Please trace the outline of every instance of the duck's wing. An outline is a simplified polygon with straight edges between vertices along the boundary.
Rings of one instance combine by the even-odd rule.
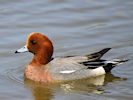
[[[126,61],[128,60],[111,60],[113,61],[104,60],[100,59],[105,53],[111,49],[112,48],[105,48],[98,52],[83,56],[69,56],[61,58],[59,58],[52,60],[54,67],[55,65],[58,66],[53,68],[53,69],[57,70],[61,73],[73,73],[84,69],[88,70],[86,69],[95,69],[101,67],[103,67],[107,73],[108,72],[112,69],[112,68],[121,63]],[[58,71],[54,71],[56,72]]]
[[[93,53],[88,55],[82,56],[69,56],[57,59],[58,65],[56,66],[63,66],[58,69],[61,73],[71,73],[76,72],[83,69],[95,69],[99,67],[103,67],[106,71],[107,72],[109,72],[112,68],[121,63],[126,61],[128,60],[111,60],[113,61],[104,60],[100,59],[105,53],[111,49],[112,48],[104,48],[106,49],[102,49],[101,51]],[[55,58],[54,61],[56,60]]]
[[[104,60],[86,61],[82,62],[78,62],[74,60],[66,58],[56,58],[52,60],[50,65],[49,68],[50,72],[53,73],[53,77],[58,80],[68,80],[79,79],[87,77],[96,76],[104,74],[107,72],[110,72],[112,68],[113,68],[117,65],[122,63],[123,62],[128,61],[126,60],[114,60],[110,61]]]

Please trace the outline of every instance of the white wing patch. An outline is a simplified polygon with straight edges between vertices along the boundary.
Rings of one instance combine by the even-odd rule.
[[[60,71],[61,74],[69,74],[75,72],[77,70],[67,70],[63,71]]]

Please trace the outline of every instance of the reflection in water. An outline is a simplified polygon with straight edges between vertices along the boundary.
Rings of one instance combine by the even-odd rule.
[[[34,86],[30,89],[32,89],[32,93],[35,99],[36,100],[52,100],[50,99],[54,96],[51,94],[53,94],[51,90],[48,86],[43,87],[35,86],[34,88]]]
[[[24,80],[26,81],[24,81],[27,87],[30,88],[31,91],[35,99],[36,100],[51,100],[53,98],[53,94],[54,94],[52,90],[52,87],[50,87],[50,84],[43,84],[31,81],[27,79]]]
[[[30,88],[31,91],[35,99],[36,100],[52,100],[50,99],[54,98],[54,94],[56,93],[56,95],[59,94],[55,92],[58,92],[63,91],[64,94],[69,93],[73,93],[73,92],[85,94],[92,93],[100,94],[105,92],[105,87],[108,83],[118,81],[125,80],[125,78],[123,78],[117,77],[111,74],[112,73],[107,73],[109,74],[103,75],[98,77],[85,79],[72,81],[59,83],[53,84],[46,84],[42,83],[34,82],[30,80],[27,79],[26,78],[24,82],[27,87]]]

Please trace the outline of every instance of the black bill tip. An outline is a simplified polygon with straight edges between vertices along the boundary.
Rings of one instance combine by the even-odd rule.
[[[14,52],[15,54],[20,52],[17,51]]]

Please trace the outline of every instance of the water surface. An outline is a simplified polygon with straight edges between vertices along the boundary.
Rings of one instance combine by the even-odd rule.
[[[133,96],[133,60],[133,32],[133,1],[131,0],[79,0],[43,0],[45,1],[37,0],[11,0],[0,0],[0,38],[1,36],[0,45],[0,100],[107,100],[132,100]],[[103,49],[101,48],[109,47],[113,48],[103,57],[107,59],[120,58],[131,59],[130,61],[112,70],[112,72],[106,75],[100,76],[96,78],[63,83],[59,84],[38,84],[24,79],[23,74],[24,69],[32,57],[32,54],[27,53],[23,54],[14,54],[14,51],[21,47],[21,46],[25,45],[25,40],[29,33],[34,31],[41,32],[45,33],[53,41],[55,48],[54,56],[77,55],[81,55],[90,53]]]

